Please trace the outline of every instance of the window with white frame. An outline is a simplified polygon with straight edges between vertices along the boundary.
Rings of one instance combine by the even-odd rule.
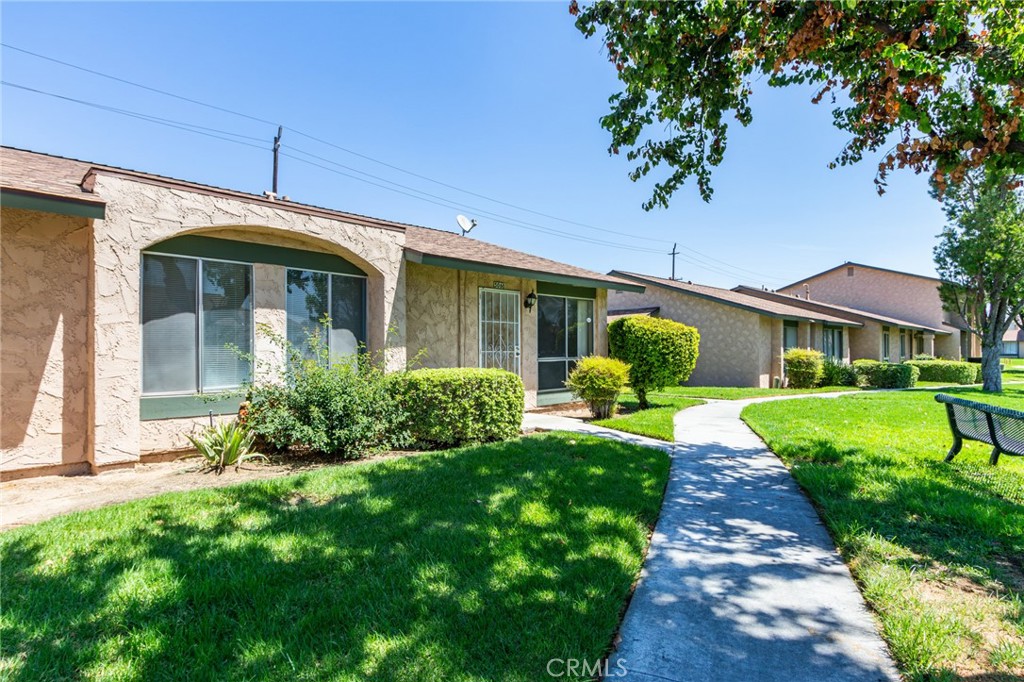
[[[890,328],[886,326],[882,326],[882,360],[888,363],[890,356]]]
[[[288,269],[286,275],[286,308],[287,324],[286,335],[288,343],[306,357],[313,357],[311,338],[317,336],[324,342],[331,358],[335,360],[349,358],[357,354],[366,342],[366,278],[362,276],[296,269]],[[325,327],[321,322],[325,317],[329,318],[329,326]]]
[[[165,395],[207,393],[239,388],[250,378],[252,369],[250,356],[253,348],[253,274],[251,264],[186,256],[146,253],[142,255],[141,305],[142,327],[142,391],[144,395]]]

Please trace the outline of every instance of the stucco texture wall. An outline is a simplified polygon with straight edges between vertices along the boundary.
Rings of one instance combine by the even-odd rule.
[[[0,213],[0,393],[0,471],[5,476],[39,467],[59,467],[58,472],[87,472],[88,423],[87,396],[91,356],[88,317],[89,246],[91,229],[90,220],[3,207]]]
[[[854,266],[844,266],[833,271],[821,274],[807,281],[811,299],[847,306],[894,317],[934,328],[942,328],[942,323],[950,318],[943,309],[937,288],[939,282],[918,277]],[[803,283],[795,287],[780,289],[780,293],[804,295]],[[853,277],[847,274],[848,267],[853,269]]]
[[[611,309],[659,306],[659,315],[697,328],[701,335],[699,354],[696,367],[687,384],[693,386],[721,386],[766,387],[771,383],[772,331],[771,318],[733,307],[656,287],[651,285],[644,294],[610,291],[607,306]]]
[[[536,291],[536,282],[532,280],[408,263],[406,269],[407,331],[407,356],[418,361],[415,365],[425,367],[479,367],[479,301],[481,288],[498,288],[518,294],[520,303],[520,373],[526,393],[526,408],[536,407],[537,377],[537,338],[536,313],[521,306],[528,293]]]
[[[371,349],[383,348],[386,340],[397,348],[391,357],[394,364],[404,366],[405,292],[403,257],[404,234],[398,231],[305,214],[211,194],[189,191],[100,174],[96,179],[95,190],[108,201],[106,219],[97,222],[93,245],[95,259],[94,300],[95,381],[93,387],[95,406],[94,460],[97,467],[138,460],[144,442],[139,413],[141,358],[139,319],[139,286],[140,252],[167,238],[189,233],[238,238],[239,233],[248,241],[324,251],[342,256],[368,273],[368,338]],[[151,434],[162,427],[147,425],[146,431]]]

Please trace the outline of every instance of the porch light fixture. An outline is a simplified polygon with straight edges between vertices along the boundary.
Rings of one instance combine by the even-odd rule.
[[[537,297],[535,293],[531,291],[526,297],[524,301],[524,307],[529,311],[535,306],[537,301]]]

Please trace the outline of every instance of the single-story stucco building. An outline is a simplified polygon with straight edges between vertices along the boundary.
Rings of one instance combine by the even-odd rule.
[[[4,147],[0,151],[0,365],[0,478],[91,472],[132,465],[145,458],[187,447],[184,435],[207,421],[207,414],[230,415],[238,410],[238,390],[260,367],[280,366],[284,354],[259,330],[266,329],[299,345],[325,313],[332,319],[327,341],[333,355],[351,354],[360,344],[385,354],[390,368],[403,368],[411,357],[432,367],[504,367],[523,377],[527,408],[570,399],[561,383],[575,359],[607,350],[605,323],[608,289],[642,292],[642,285],[450,233],[114,167]],[[255,355],[255,365],[230,347]]]
[[[770,387],[784,379],[783,355],[787,349],[796,347],[817,349],[838,360],[850,361],[850,334],[862,326],[862,322],[838,314],[811,311],[782,302],[767,300],[731,290],[616,270],[610,274],[646,286],[645,292],[610,292],[609,297],[609,318],[630,314],[647,314],[671,319],[697,328],[700,333],[699,355],[696,366],[687,383],[692,386],[715,386]]]
[[[1024,358],[1024,329],[1015,324],[1011,324],[1010,328],[1004,333],[1001,355],[1006,358]]]
[[[849,344],[851,360],[870,359],[889,362],[901,362],[921,353],[959,359],[960,332],[950,326],[940,328],[928,326],[921,323],[842,305],[807,299],[796,294],[786,294],[740,285],[734,291],[766,300],[782,303],[817,313],[837,315],[859,322],[862,326],[850,329]]]

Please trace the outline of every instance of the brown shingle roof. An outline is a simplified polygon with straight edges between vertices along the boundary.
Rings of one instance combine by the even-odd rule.
[[[782,287],[779,289],[789,289],[803,284],[823,275],[831,273],[842,268],[853,266],[872,270],[891,273],[909,277],[937,282],[941,282],[941,280],[934,277],[922,275],[859,263],[848,261],[839,265],[809,276]]]
[[[771,317],[822,322],[841,325],[858,327],[863,325],[858,321],[837,315],[824,313],[813,313],[808,310],[780,302],[766,300],[731,290],[640,274],[618,271],[612,273],[634,280],[673,290],[683,294],[717,302]]]
[[[83,189],[81,185],[92,164],[79,161],[6,147],[0,147],[0,187],[6,190],[98,204],[104,203],[101,198]]]
[[[814,300],[808,300],[792,295],[758,289],[741,285],[735,288],[734,291],[767,300],[778,301],[793,306],[797,306],[806,310],[823,311],[829,311],[836,314],[849,316],[855,319],[870,319],[887,325],[931,332],[944,335],[951,334],[946,330],[929,327],[921,324],[841,305]]]
[[[501,271],[511,275],[528,277],[548,281],[570,283],[593,287],[641,291],[637,284],[617,277],[602,274],[567,264],[441,230],[412,226],[406,228],[406,250],[413,252],[412,257],[423,263],[455,268],[466,263],[465,269],[481,271]]]
[[[90,176],[94,173],[118,176],[157,185],[235,199],[246,202],[272,206],[278,209],[342,220],[359,224],[396,230],[404,230],[406,224],[293,201],[272,200],[264,196],[120,167],[89,162],[4,146],[0,146],[0,185],[3,189],[100,204],[105,203],[102,196],[91,192]]]
[[[104,205],[103,197],[92,192],[91,176],[95,173],[113,175],[143,182],[272,206],[279,209],[323,216],[361,224],[405,231],[407,241],[406,248],[420,255],[448,261],[446,266],[488,271],[498,269],[521,276],[592,287],[615,288],[642,291],[636,284],[596,272],[444,231],[370,217],[292,201],[272,200],[264,196],[113,166],[93,163],[4,146],[0,146],[0,185],[2,189]]]

